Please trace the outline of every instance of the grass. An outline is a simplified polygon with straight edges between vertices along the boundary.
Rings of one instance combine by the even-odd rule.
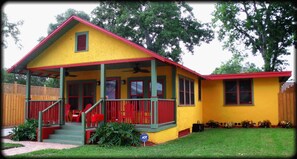
[[[23,147],[23,145],[22,144],[8,143],[3,143],[3,147],[2,145],[1,150],[9,149],[12,148]]]
[[[122,157],[127,158],[148,157],[146,158],[176,157],[180,158],[189,157],[206,157],[210,158],[227,157],[262,157],[275,157],[279,158],[284,157],[292,157],[295,153],[295,138],[294,140],[295,129],[273,128],[251,128],[247,129],[243,128],[239,129],[240,128],[227,129],[220,128],[216,129],[207,129],[203,132],[193,133],[185,137],[159,145],[147,147],[100,147],[96,145],[86,145],[70,149],[58,150],[48,149],[14,156],[14,157],[27,158],[38,157],[42,158],[49,157],[56,157],[60,158],[67,157],[71,158],[75,157],[79,157],[83,158],[92,157],[100,158],[105,157],[121,158]]]

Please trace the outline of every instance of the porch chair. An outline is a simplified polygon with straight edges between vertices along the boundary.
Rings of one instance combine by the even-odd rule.
[[[71,106],[70,104],[66,104],[65,107],[65,121],[67,122],[72,121],[72,114],[70,110]]]
[[[136,113],[135,109],[135,105],[131,104],[132,103],[127,103],[126,105],[125,103],[124,110],[125,108],[124,112],[123,110],[124,114],[121,114],[121,118],[122,122],[127,123],[135,124],[135,120],[136,118],[135,113]]]
[[[88,103],[90,104],[87,104],[83,110],[79,112],[79,113],[76,119],[76,122],[81,122],[81,118],[82,112],[84,112],[88,110],[90,107],[91,109],[92,104]]]

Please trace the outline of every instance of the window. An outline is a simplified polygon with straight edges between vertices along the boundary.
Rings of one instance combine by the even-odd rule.
[[[130,86],[130,97],[133,98],[142,98],[144,97],[143,86],[143,81],[141,80],[137,80],[139,81],[131,81]]]
[[[88,49],[88,32],[79,32],[81,33],[76,33],[75,48],[76,46],[75,51],[78,52],[83,51],[87,51]]]
[[[225,104],[228,105],[233,105],[248,104],[252,104],[252,80],[250,79],[245,79],[243,80],[228,80],[224,81],[225,93]]]
[[[179,101],[181,105],[194,105],[194,96],[195,98],[194,91],[194,81],[183,77],[180,77],[179,80]]]
[[[96,81],[69,81],[68,80],[67,85],[68,91],[67,89],[68,95],[67,94],[68,100],[68,102],[71,106],[71,110],[75,109],[76,110],[80,110],[84,109],[85,106],[90,103],[90,104],[94,104],[94,102],[96,99]]]
[[[157,94],[158,98],[164,98],[164,84],[163,86],[164,81],[162,80],[158,80],[157,85]],[[151,97],[151,83],[150,81],[149,88],[149,97]]]

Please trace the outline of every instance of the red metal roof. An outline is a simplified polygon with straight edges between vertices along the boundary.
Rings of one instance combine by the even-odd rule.
[[[145,48],[130,41],[111,32],[93,24],[80,18],[76,16],[72,16],[63,23],[55,30],[43,40],[36,46],[26,55],[19,61],[10,68],[8,70],[9,73],[15,71],[15,69],[24,69],[29,61],[28,58],[34,58],[41,47],[44,45],[69,24],[74,21],[76,21],[86,25],[104,33],[105,33],[117,39],[138,49],[139,49],[145,53],[146,53],[159,60],[178,67],[185,70],[198,76],[203,77],[203,76],[195,71],[188,68],[184,66],[166,58],[156,53]]]
[[[207,75],[203,76],[207,79],[212,80],[217,80],[232,79],[236,79],[253,78],[260,78],[277,77],[290,77],[291,75],[291,71],[284,71],[282,72],[259,72],[249,73],[231,74],[225,74],[211,75]]]

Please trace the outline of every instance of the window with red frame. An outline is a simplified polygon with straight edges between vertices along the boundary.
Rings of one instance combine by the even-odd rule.
[[[141,80],[137,80],[135,81],[131,81],[130,84],[130,96],[132,99],[135,98],[143,98],[144,96],[143,85],[143,81]]]
[[[93,99],[94,99],[95,89],[94,84],[92,83],[83,83],[83,106],[86,106],[88,104],[94,104]]]
[[[157,94],[158,98],[164,98],[164,83],[163,85],[164,81],[162,80],[158,80],[157,83]],[[149,86],[149,97],[151,97],[151,82],[148,83],[150,83]]]
[[[183,77],[180,77],[179,80],[179,104],[182,105],[194,105],[194,100],[195,102],[194,96],[195,98],[194,91],[194,81]]]
[[[243,79],[241,80],[228,80],[224,81],[225,93],[225,104],[228,105],[238,105],[247,104],[251,104],[253,103],[252,98],[252,80],[250,79]]]
[[[76,50],[77,52],[82,51],[86,51],[88,46],[87,47],[88,43],[88,33],[86,32],[82,32],[80,33],[76,33]]]
[[[76,109],[78,109],[79,101],[79,88],[77,84],[69,84],[68,87],[68,97],[69,103],[71,106],[71,110]]]

